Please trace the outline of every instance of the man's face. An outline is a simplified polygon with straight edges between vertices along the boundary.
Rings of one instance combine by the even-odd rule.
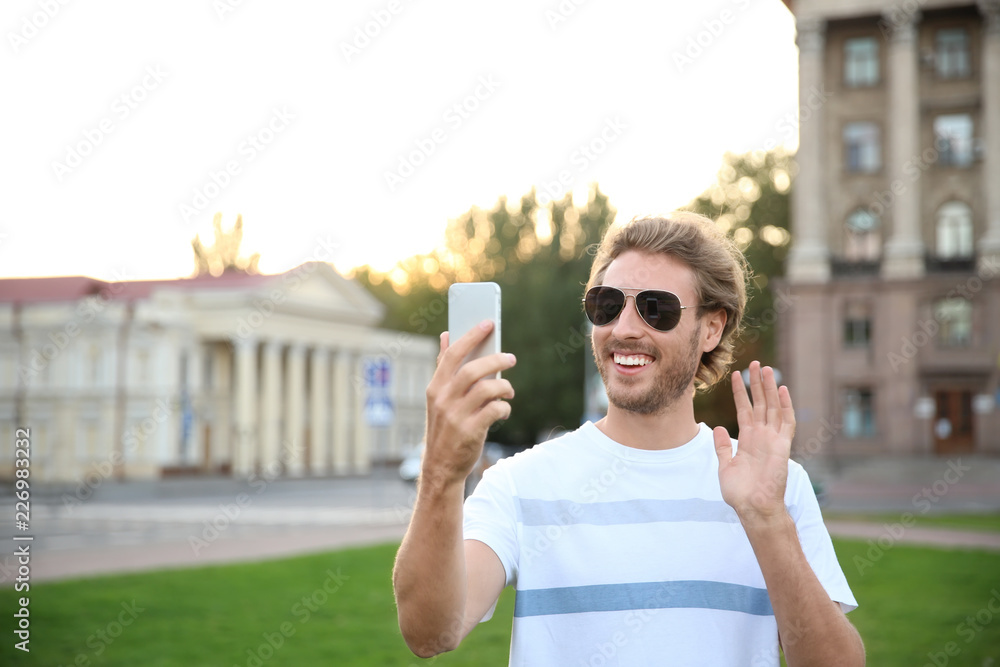
[[[634,290],[626,290],[626,304],[620,315],[610,324],[593,328],[593,345],[595,360],[603,379],[610,403],[619,409],[640,414],[654,414],[664,411],[683,397],[692,395],[694,378],[706,340],[697,313],[697,302],[694,273],[685,264],[669,256],[639,251],[625,251],[611,263],[601,284],[620,288],[657,289],[669,291],[677,295],[684,306],[692,306],[681,311],[681,320],[675,328],[666,332],[657,331],[643,321],[634,304]]]

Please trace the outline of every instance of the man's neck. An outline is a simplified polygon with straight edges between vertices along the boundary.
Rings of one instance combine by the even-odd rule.
[[[674,404],[657,413],[651,414],[640,414],[627,411],[611,405],[606,416],[597,422],[596,426],[607,436],[620,444],[638,449],[653,450],[664,450],[678,447],[692,440],[698,434],[698,425],[694,418],[693,397],[685,396]]]

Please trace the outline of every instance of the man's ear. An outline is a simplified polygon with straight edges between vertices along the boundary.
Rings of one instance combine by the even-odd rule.
[[[725,310],[720,309],[703,314],[702,344],[702,353],[710,352],[717,347],[721,339],[727,320],[727,315]]]

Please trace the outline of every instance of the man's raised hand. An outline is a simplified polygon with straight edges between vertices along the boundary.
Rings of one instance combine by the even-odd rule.
[[[795,418],[791,400],[787,387],[777,388],[773,370],[769,367],[761,368],[759,362],[753,361],[749,367],[751,399],[738,372],[733,373],[731,379],[739,429],[738,448],[734,457],[729,435],[724,427],[716,427],[713,434],[719,462],[719,477],[723,499],[736,510],[742,521],[775,518],[785,512],[784,497],[791,443],[795,428]]]
[[[493,378],[496,373],[513,367],[516,362],[513,354],[499,353],[475,359],[463,365],[462,360],[488,336],[494,325],[488,320],[479,324],[458,340],[450,345],[447,331],[441,335],[441,348],[437,361],[437,368],[427,389],[427,424],[426,441],[421,478],[446,484],[464,481],[479,459],[488,429],[494,423],[509,416],[511,407],[507,401],[515,395],[509,380]]]

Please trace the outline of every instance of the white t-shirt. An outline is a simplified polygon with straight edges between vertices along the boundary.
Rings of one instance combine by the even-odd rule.
[[[516,593],[510,665],[589,667],[671,665],[762,667],[779,665],[776,622],[758,563],[735,512],[722,499],[712,432],[704,423],[694,439],[680,447],[659,451],[640,450],[618,444],[589,422],[576,431],[499,462],[489,469],[464,508],[464,538],[482,541],[497,554]],[[785,501],[807,558],[827,592],[848,612],[857,605],[837,560],[808,477],[800,465],[790,461]]]

